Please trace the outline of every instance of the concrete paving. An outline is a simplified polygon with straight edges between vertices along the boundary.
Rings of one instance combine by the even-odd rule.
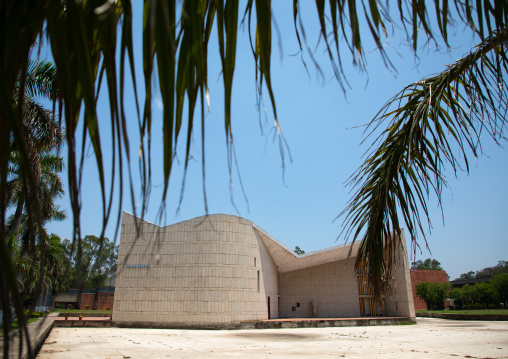
[[[427,318],[417,319],[417,325],[409,325],[365,327],[275,329],[253,330],[216,330],[133,329],[119,328],[54,328],[40,352],[37,358],[112,358],[219,358],[230,357],[251,358],[295,358],[318,357],[375,358],[508,358],[508,322],[484,321],[461,321]]]

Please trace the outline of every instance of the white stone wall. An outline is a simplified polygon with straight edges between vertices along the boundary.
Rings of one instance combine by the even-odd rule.
[[[270,255],[253,230],[251,222],[239,217],[224,215],[213,215],[197,218],[162,228],[140,220],[140,236],[136,236],[136,226],[132,215],[123,213],[113,320],[120,323],[152,323],[169,324],[182,323],[193,325],[228,323],[246,320],[262,320],[268,318],[267,297],[276,301],[277,291],[277,270]],[[276,306],[271,305],[272,318],[277,316]]]
[[[410,269],[406,247],[406,243],[403,230],[402,233],[402,238],[401,242],[403,246],[400,250],[400,254],[396,258],[392,273],[393,278],[392,291],[391,295],[385,300],[385,316],[415,317],[415,313],[413,297],[410,274]]]
[[[360,312],[357,277],[353,271],[357,246],[353,248],[352,258],[346,260],[350,247],[338,246],[298,256],[289,249],[248,220],[230,215],[211,215],[197,218],[162,228],[123,213],[113,319],[118,324],[141,326],[222,326],[235,322],[283,318],[309,318],[313,316],[311,302],[317,303],[317,318],[343,318],[360,317]],[[407,253],[403,249],[393,272],[394,282],[392,295],[385,301],[385,316],[398,316],[411,317],[415,315],[411,289]]]
[[[359,317],[360,315],[357,279],[354,273],[354,258],[350,258],[346,265],[346,260],[339,261],[279,274],[280,312],[280,318],[312,318],[312,302],[317,303],[317,318],[338,318]],[[295,306],[295,311],[291,310]]]

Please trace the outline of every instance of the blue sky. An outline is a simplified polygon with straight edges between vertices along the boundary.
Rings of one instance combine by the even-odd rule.
[[[294,33],[291,2],[274,2],[274,15],[281,33],[282,53],[274,36],[272,64],[272,73],[279,121],[291,153],[292,163],[286,151],[283,171],[278,139],[274,136],[273,115],[266,90],[264,100],[267,115],[257,110],[255,87],[255,69],[246,30],[240,31],[233,91],[233,130],[239,167],[233,171],[231,193],[223,124],[223,91],[218,50],[211,47],[209,76],[211,111],[205,115],[206,184],[209,213],[226,213],[239,215],[254,222],[289,247],[299,246],[307,252],[343,243],[345,239],[339,236],[342,222],[334,219],[345,207],[351,195],[345,184],[348,178],[362,163],[362,155],[368,150],[369,140],[362,145],[363,127],[355,128],[373,118],[385,102],[407,85],[443,70],[479,41],[461,27],[450,31],[451,51],[444,48],[437,51],[434,44],[420,45],[417,58],[405,44],[402,31],[396,28],[389,36],[387,50],[397,70],[396,76],[387,70],[365,32],[364,46],[367,51],[367,74],[351,66],[351,57],[344,52],[344,70],[351,86],[345,96],[333,76],[332,68],[322,45],[317,46],[315,54],[325,76],[324,80],[319,76],[308,55],[303,53],[309,70],[307,75],[298,51],[298,44]],[[416,251],[416,259],[434,258],[440,261],[452,279],[465,272],[495,265],[500,260],[508,259],[508,190],[506,186],[508,175],[508,152],[494,144],[491,139],[485,138],[484,155],[476,159],[470,155],[471,174],[446,172],[449,186],[443,193],[444,223],[434,198],[430,202],[433,230],[427,236],[432,254],[426,249],[420,237],[422,252]],[[194,158],[188,169],[183,201],[178,212],[182,178],[182,165],[176,166],[171,179],[164,224],[171,224],[205,214],[200,158],[201,154],[201,131],[196,129]],[[85,176],[82,193],[83,207],[81,218],[82,235],[101,233],[101,202],[94,157],[89,155],[85,167]],[[162,172],[161,109],[157,97],[153,103],[153,135],[152,141],[153,187],[146,220],[156,223],[162,189]],[[135,59],[142,102],[143,90],[141,42],[141,9],[135,1]],[[136,157],[138,149],[135,109],[132,101],[127,101],[126,110],[130,124],[131,152],[135,159],[131,167],[136,179],[138,175]],[[314,49],[317,42],[317,19],[311,6],[302,10],[310,47]],[[109,112],[106,95],[99,102],[103,145],[107,148]],[[50,223],[47,229],[63,238],[72,238],[72,222],[71,217],[62,223]],[[125,193],[122,210],[132,212],[130,200]],[[183,165],[184,151],[183,140],[178,147],[178,159]],[[110,223],[105,234],[113,239],[115,223]],[[67,197],[58,202],[71,214]],[[103,160],[109,161],[110,153],[106,148]],[[241,177],[247,202],[241,189],[238,173]],[[135,179],[134,188],[138,193],[139,182]],[[232,205],[230,192],[238,210]]]

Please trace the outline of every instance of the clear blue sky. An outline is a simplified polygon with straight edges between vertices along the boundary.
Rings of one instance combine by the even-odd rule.
[[[361,145],[363,128],[354,128],[372,119],[382,105],[405,86],[444,69],[446,64],[452,63],[479,41],[461,26],[451,31],[450,43],[453,49],[437,51],[433,44],[421,44],[417,59],[404,43],[404,34],[398,27],[389,37],[388,52],[398,72],[395,76],[387,70],[365,32],[365,47],[367,51],[368,73],[362,73],[351,65],[351,57],[344,52],[345,71],[351,87],[345,97],[335,79],[323,46],[318,46],[315,55],[325,75],[325,82],[320,78],[308,55],[303,54],[310,72],[307,74],[298,51],[292,20],[292,2],[274,2],[274,15],[281,33],[283,47],[280,53],[276,35],[273,44],[272,71],[279,120],[291,152],[292,164],[286,152],[283,172],[278,140],[274,135],[273,118],[266,90],[264,99],[268,114],[260,113],[264,136],[260,132],[259,112],[256,105],[254,64],[246,31],[240,31],[233,91],[233,129],[240,174],[248,203],[244,199],[236,167],[233,173],[233,198],[239,212],[232,206],[223,123],[223,87],[217,48],[211,48],[209,76],[211,111],[206,116],[206,183],[209,213],[238,214],[254,222],[289,247],[299,246],[307,252],[343,243],[345,238],[338,238],[342,222],[333,220],[345,207],[351,196],[344,184],[348,178],[362,163],[362,156],[371,142]],[[420,238],[422,253],[417,250],[415,259],[435,258],[440,261],[452,279],[465,272],[495,265],[500,260],[508,260],[508,188],[508,153],[486,137],[484,144],[485,155],[475,159],[470,155],[471,174],[446,172],[449,186],[443,194],[444,222],[435,201],[431,200],[432,233],[427,233],[431,255]],[[188,170],[183,202],[177,214],[182,178],[182,166],[176,167],[171,180],[165,224],[171,224],[205,214],[200,158],[202,152],[200,130],[194,134],[196,160],[192,161]],[[82,193],[83,205],[81,219],[83,235],[101,233],[101,201],[94,157],[88,156]],[[157,98],[153,104],[153,118],[154,128],[152,142],[153,187],[146,219],[154,223],[159,209],[163,178],[162,173],[161,110]],[[135,57],[142,102],[143,92],[141,38],[141,6],[135,1]],[[134,178],[138,178],[136,157],[138,149],[135,110],[132,101],[128,101],[126,111],[132,124],[129,130],[133,160],[132,167]],[[68,211],[69,219],[60,223],[50,223],[47,229],[63,238],[72,238],[72,224],[69,201],[67,196],[59,202]],[[302,11],[310,46],[314,48],[317,42],[317,20],[312,3]],[[107,100],[104,95],[99,104],[104,146],[111,146],[107,139],[109,117]],[[122,210],[133,212],[129,196],[125,194]],[[110,223],[105,234],[113,239],[115,223]],[[181,141],[178,158],[183,165],[185,150]],[[111,154],[106,149],[103,160],[107,161]],[[139,195],[139,183],[137,179],[134,186]]]

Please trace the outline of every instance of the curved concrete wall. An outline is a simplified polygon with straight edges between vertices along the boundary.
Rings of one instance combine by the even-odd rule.
[[[278,318],[277,300],[278,288],[276,266],[269,252],[250,221],[232,215],[211,215],[197,218],[166,227],[160,227],[136,218],[128,213],[123,213],[113,319],[118,325],[155,326],[196,326],[203,327],[247,320],[258,320],[269,319],[268,307],[272,318]],[[140,230],[137,237],[136,221]]]

